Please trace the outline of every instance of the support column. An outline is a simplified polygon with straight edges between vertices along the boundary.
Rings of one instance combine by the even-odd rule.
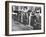
[[[32,16],[30,11],[29,22],[29,27],[31,23],[31,16]]]

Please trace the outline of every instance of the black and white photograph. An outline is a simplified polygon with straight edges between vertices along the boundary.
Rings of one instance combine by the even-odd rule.
[[[40,17],[41,13],[41,7],[28,6],[18,6],[14,5],[13,7],[12,5],[12,31],[16,31],[29,30],[40,30],[41,28],[41,15]]]
[[[8,3],[9,5],[8,9],[9,7],[9,34],[27,34],[31,33],[29,34],[38,33],[44,33],[44,20],[45,22],[44,17],[45,17],[44,14],[44,3],[33,3],[29,2],[31,3],[27,2],[26,3],[24,2],[19,3],[21,2],[10,2]]]

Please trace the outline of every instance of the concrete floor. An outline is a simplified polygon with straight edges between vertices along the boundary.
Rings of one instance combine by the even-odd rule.
[[[31,26],[26,25],[26,26],[16,21],[12,20],[12,31],[21,31],[28,30],[32,30],[34,28]]]

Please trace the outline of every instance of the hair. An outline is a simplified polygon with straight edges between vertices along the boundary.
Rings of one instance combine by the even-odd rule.
[[[37,7],[36,6],[35,11],[40,10],[40,12],[35,12],[37,13],[41,13],[41,7]]]

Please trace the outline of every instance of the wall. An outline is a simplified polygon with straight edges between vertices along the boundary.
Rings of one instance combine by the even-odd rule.
[[[8,37],[8,36],[5,36],[5,2],[6,0],[0,0],[0,37]],[[46,0],[16,0],[16,1],[26,1],[27,2],[28,1],[28,2],[42,2],[45,3],[45,12],[46,12]],[[16,37],[46,37],[46,34],[40,34],[38,35],[38,34],[37,35],[24,35],[24,36],[16,36]],[[46,13],[45,13],[45,20],[46,20]],[[9,36],[9,37],[13,37],[13,36]],[[15,1],[15,0],[14,0]],[[46,21],[45,21],[46,22]],[[46,24],[46,23],[45,23]],[[46,25],[45,25],[46,26]],[[15,37],[15,36],[14,37]]]

